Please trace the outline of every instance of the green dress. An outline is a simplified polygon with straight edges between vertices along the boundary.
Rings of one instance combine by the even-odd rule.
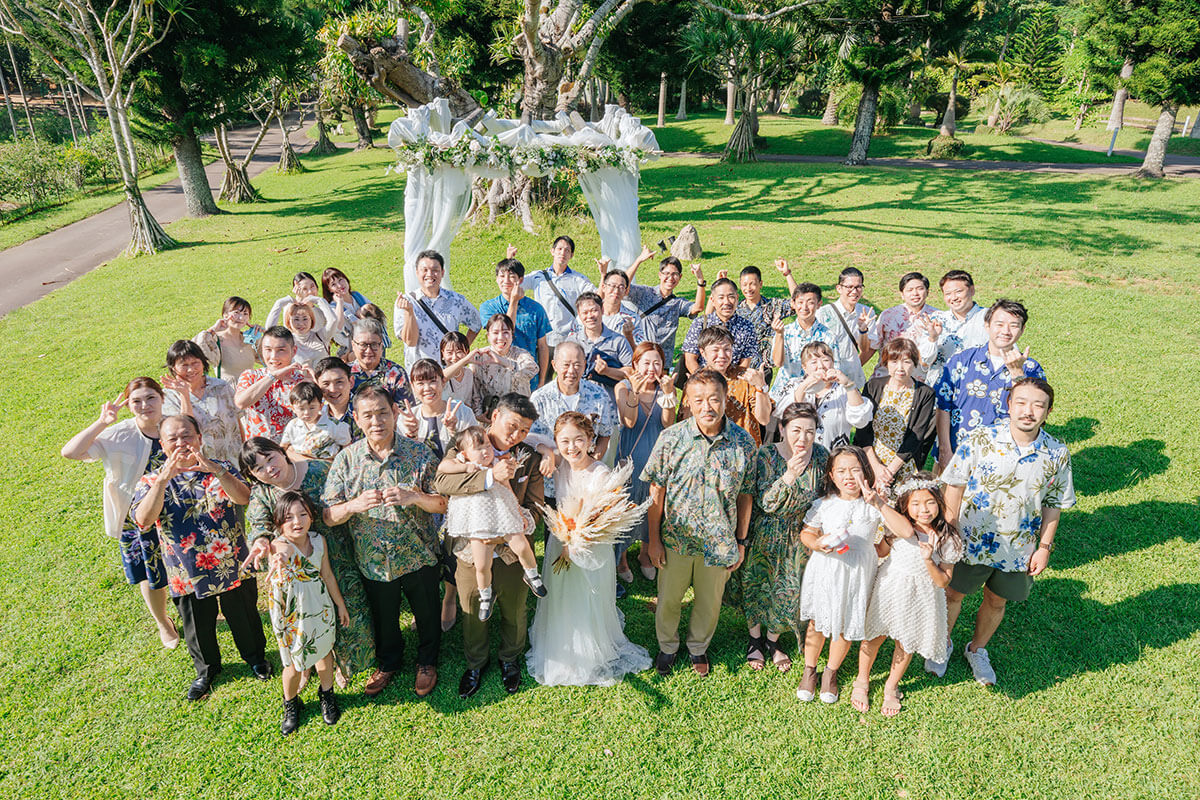
[[[756,489],[750,527],[750,539],[745,562],[740,569],[741,604],[748,623],[762,625],[770,634],[781,634],[790,630],[799,634],[802,629],[797,617],[803,571],[810,553],[799,538],[806,512],[817,497],[829,454],[821,445],[815,443],[808,468],[789,487],[782,479],[788,465],[774,444],[760,447],[757,454]]]
[[[347,677],[375,666],[375,644],[371,617],[361,575],[356,564],[353,543],[344,526],[328,527],[319,518],[312,524],[312,532],[321,534],[325,540],[330,566],[344,599],[351,625],[345,627],[338,625],[333,652],[336,664]],[[272,513],[276,500],[285,490],[257,482],[253,487],[246,513],[248,539],[251,544],[262,535],[273,538]],[[298,489],[319,509],[325,508],[321,500],[329,465],[322,462],[308,462],[307,471]]]

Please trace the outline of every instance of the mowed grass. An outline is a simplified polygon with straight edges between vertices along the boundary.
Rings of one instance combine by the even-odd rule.
[[[698,227],[708,272],[789,257],[800,277],[830,287],[841,267],[855,265],[867,274],[867,298],[880,308],[895,304],[898,276],[916,268],[934,277],[955,266],[973,271],[983,303],[1005,295],[1026,301],[1033,316],[1025,339],[1058,390],[1050,429],[1073,450],[1078,506],[1064,516],[1051,566],[1028,603],[1014,606],[990,647],[1000,685],[981,690],[958,655],[941,681],[913,666],[904,684],[906,711],[890,722],[877,713],[890,646],[879,656],[871,713],[861,717],[848,703],[854,656],[843,673],[844,699],[833,707],[800,704],[793,695],[801,671],[755,673],[744,665],[745,629],[739,613],[726,609],[712,647],[713,675],[702,681],[683,666],[666,681],[644,672],[611,689],[526,687],[510,698],[493,666],[474,700],[458,700],[462,636],[457,628],[444,637],[439,688],[424,702],[413,697],[411,664],[379,699],[363,698],[363,674],[341,695],[346,714],[332,729],[312,715],[313,688],[301,731],[285,740],[278,733],[280,687],[253,681],[222,627],[227,669],[207,702],[189,706],[181,697],[194,672],[185,651],[162,650],[136,591],[124,584],[114,543],[102,536],[99,466],[63,462],[57,451],[132,375],[160,375],[166,346],[212,322],[229,293],[250,298],[258,321],[297,271],[337,266],[387,310],[401,281],[402,180],[383,171],[391,156],[379,151],[305,159],[307,174],[256,179],[268,202],[235,208],[232,215],[170,226],[186,247],[151,258],[115,261],[0,321],[1,511],[5,520],[0,556],[0,796],[11,797],[672,797],[1193,797],[1200,794],[1194,751],[1200,732],[1200,557],[1196,488],[1200,451],[1193,433],[1200,271],[1194,256],[1194,186],[1181,180],[1152,183],[1067,176],[845,168],[833,165],[763,164],[734,167],[699,161],[662,160],[643,170],[641,200],[642,239],[652,242],[690,222]],[[589,219],[541,219],[536,238],[510,224],[464,229],[450,252],[455,285],[477,303],[493,292],[491,267],[510,241],[530,267],[546,267],[552,236],[566,232],[578,241],[577,266],[590,273],[599,242]],[[631,639],[653,649],[652,585],[639,578],[622,607]],[[972,599],[955,636],[959,649],[968,638]]]

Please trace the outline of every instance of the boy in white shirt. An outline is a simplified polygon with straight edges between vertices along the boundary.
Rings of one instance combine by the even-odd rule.
[[[296,385],[288,396],[295,416],[286,425],[281,438],[281,444],[289,457],[330,462],[337,453],[352,442],[350,427],[346,422],[333,421],[324,405],[322,390],[314,383],[306,381]]]

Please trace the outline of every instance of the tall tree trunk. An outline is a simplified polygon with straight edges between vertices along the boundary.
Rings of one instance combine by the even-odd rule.
[[[724,122],[725,125],[735,125],[735,115],[737,95],[737,88],[733,81],[726,81],[726,112]]]
[[[280,158],[277,171],[286,174],[295,174],[304,172],[305,170],[290,142],[288,131],[283,119],[283,114],[279,112],[276,116],[282,139],[281,143]]]
[[[1162,178],[1164,174],[1163,166],[1168,143],[1172,135],[1179,108],[1179,105],[1165,104],[1162,108],[1149,144],[1142,166],[1136,173],[1138,177],[1155,178]]]
[[[67,88],[65,83],[60,85],[61,95],[63,101],[66,114],[69,123],[73,144],[78,145],[78,141],[76,133],[76,129],[72,105],[67,92]]]
[[[825,126],[835,126],[837,123],[837,94],[836,87],[830,86],[829,92],[821,121],[821,124]]]
[[[1123,118],[1124,108],[1130,92],[1127,87],[1127,82],[1132,75],[1134,64],[1131,58],[1126,57],[1119,74],[1120,82],[1115,94],[1109,120],[1107,126],[1108,130],[1113,130],[1123,127]]]
[[[687,121],[687,78],[685,75],[681,80],[679,105],[675,119],[679,121]]]
[[[189,217],[199,218],[222,213],[213,199],[211,187],[208,181],[199,141],[193,128],[189,125],[177,135],[172,137],[170,141],[178,170]]]
[[[917,125],[921,125],[921,111],[922,101],[917,92],[917,87],[918,73],[914,70],[910,69],[908,79],[911,92],[905,120],[906,124]]]
[[[31,138],[36,145],[38,140],[30,110],[29,99],[25,91],[11,42],[9,40],[6,44],[11,66],[12,66],[18,93],[21,95],[25,115],[29,129]]]
[[[768,112],[774,114],[779,114],[781,105],[781,88],[777,85],[772,87],[766,106]]]
[[[850,150],[844,164],[851,166],[864,165],[866,161],[876,120],[878,99],[880,88],[877,84],[864,85],[858,106],[855,124]]]
[[[957,88],[959,76],[959,69],[955,67],[952,73],[952,78],[948,95],[948,103],[940,127],[940,135],[947,137],[954,137],[956,130],[956,112]]]
[[[261,126],[259,134],[244,162],[240,164],[235,161],[229,147],[225,125],[219,125],[215,132],[218,149],[226,168],[222,179],[218,199],[234,203],[244,203],[257,202],[261,198],[251,183],[245,167],[265,134],[266,126]]]
[[[666,103],[667,91],[668,87],[667,82],[667,74],[664,70],[660,75],[660,80],[658,106],[657,120],[656,127],[665,127]]]
[[[162,228],[146,206],[138,185],[138,166],[126,115],[118,102],[106,95],[104,100],[115,147],[115,155],[121,172],[122,186],[129,212],[131,231],[129,244],[124,253],[128,255],[152,254],[177,244]]]
[[[592,122],[598,122],[602,117],[602,112],[599,85],[599,80],[593,77],[588,79],[587,94],[587,101],[589,105],[589,120]]]
[[[352,104],[350,108],[356,131],[357,139],[355,150],[359,150],[370,149],[374,147],[372,133],[367,123],[366,115],[364,107],[360,104]]]
[[[0,92],[3,93],[11,128],[12,136],[14,142],[18,140],[18,133],[14,110],[11,100],[7,82],[2,69],[0,69]]]
[[[78,83],[73,82],[72,85],[73,94],[79,113],[82,131],[85,136],[90,136],[91,134],[87,111],[83,101],[83,97],[81,89]]]

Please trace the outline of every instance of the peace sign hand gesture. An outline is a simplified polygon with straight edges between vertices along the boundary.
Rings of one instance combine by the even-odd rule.
[[[703,281],[702,265],[699,263],[692,263],[690,266],[690,270],[697,282]]]
[[[117,399],[111,402],[106,402],[102,404],[98,421],[107,426],[115,423],[119,416],[120,410],[128,405],[129,399],[118,394]]]
[[[860,490],[863,500],[869,504],[878,508],[884,504],[884,497],[872,487],[865,479],[863,474],[859,469],[852,472],[854,479]]]
[[[399,411],[397,419],[399,424],[403,429],[404,435],[410,438],[417,436],[419,424],[417,418],[410,405],[408,399],[403,399],[403,408]]]
[[[451,399],[447,404],[446,410],[442,418],[443,427],[449,432],[454,434],[457,430],[458,420],[456,413],[458,409],[462,405],[461,401]]]
[[[865,308],[858,316],[857,321],[859,332],[864,333],[868,332],[874,324],[875,320],[874,311],[870,308]]]

